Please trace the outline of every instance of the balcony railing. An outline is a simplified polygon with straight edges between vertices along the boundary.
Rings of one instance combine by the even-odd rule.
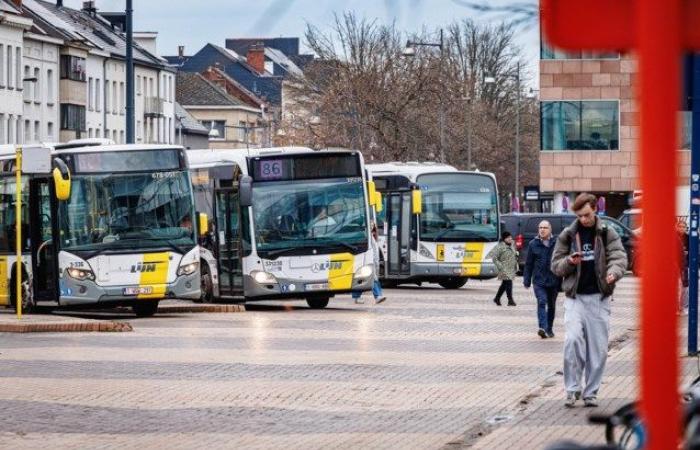
[[[164,115],[164,100],[159,97],[145,97],[144,115],[148,117],[155,117]]]

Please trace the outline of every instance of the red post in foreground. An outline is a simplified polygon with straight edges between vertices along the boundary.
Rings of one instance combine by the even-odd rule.
[[[679,364],[676,307],[677,292],[676,249],[668,245],[674,232],[675,214],[675,192],[677,181],[677,116],[680,94],[680,63],[683,51],[700,48],[700,2],[678,0],[542,0],[542,26],[549,42],[564,49],[636,51],[639,59],[639,82],[637,91],[641,113],[640,179],[643,192],[643,224],[641,260],[642,277],[641,290],[641,394],[642,412],[648,428],[648,449],[665,450],[677,448],[680,432],[680,416],[678,386]]]

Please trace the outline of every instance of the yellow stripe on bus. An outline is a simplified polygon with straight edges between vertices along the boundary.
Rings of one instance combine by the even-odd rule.
[[[477,276],[481,275],[482,263],[482,259],[484,251],[484,243],[466,243],[464,246],[464,255],[462,263],[462,276]]]
[[[3,256],[0,256],[0,305],[9,305],[9,278],[7,261],[7,257]]]
[[[354,254],[346,253],[337,254],[331,255],[328,282],[329,290],[347,290],[351,288],[354,274]]]
[[[170,261],[169,256],[169,252],[163,252],[159,253],[144,254],[143,264],[144,268],[140,275],[139,287],[151,287],[153,291],[149,294],[139,294],[136,298],[143,299],[158,299],[163,298],[166,292],[166,287],[169,265]]]

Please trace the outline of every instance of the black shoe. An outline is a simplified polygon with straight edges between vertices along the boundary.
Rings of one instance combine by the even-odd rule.
[[[544,329],[540,328],[537,333],[542,339],[546,339],[547,338],[547,334]]]
[[[493,301],[496,305],[501,306],[502,306],[500,299],[494,298]]]
[[[511,301],[508,302],[508,306],[517,306],[515,302],[511,300]]]
[[[548,331],[547,333],[547,337],[552,338],[556,337],[555,336],[555,333],[554,335],[553,331]]]

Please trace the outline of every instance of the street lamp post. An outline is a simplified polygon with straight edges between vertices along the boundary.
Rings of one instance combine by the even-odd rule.
[[[438,47],[440,50],[440,74],[442,75],[443,71],[444,47],[444,34],[443,29],[440,29],[440,39],[439,43],[424,42],[418,41],[408,41],[402,55],[409,57],[415,56],[415,47],[419,46],[432,47]],[[445,163],[445,158],[444,148],[445,146],[445,114],[443,101],[440,98],[439,119],[440,141],[440,162]]]
[[[132,145],[135,141],[134,131],[135,119],[134,94],[134,72],[133,49],[133,9],[132,4],[133,0],[126,0],[126,109],[126,142]]]
[[[520,171],[520,116],[521,88],[520,63],[518,60],[516,67],[516,73],[513,77],[516,82],[516,126],[515,149],[515,178],[514,193],[515,197],[519,199]],[[492,76],[488,76],[483,79],[486,84],[496,84],[496,79]]]

